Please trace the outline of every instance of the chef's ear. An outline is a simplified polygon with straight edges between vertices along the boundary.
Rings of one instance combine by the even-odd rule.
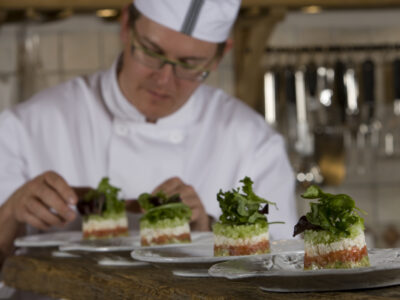
[[[219,58],[218,56],[215,62],[211,67],[210,70],[214,70],[216,69],[223,58],[232,48],[233,46],[233,42],[232,38],[228,38],[225,42],[224,48],[221,54],[219,54]]]
[[[129,5],[126,5],[122,8],[122,12],[120,22],[121,26],[120,33],[120,37],[124,45],[127,45],[125,44],[129,43],[129,32],[130,28],[129,23],[129,6],[131,4],[127,4]]]

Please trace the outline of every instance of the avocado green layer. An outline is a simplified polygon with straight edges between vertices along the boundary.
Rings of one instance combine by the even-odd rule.
[[[147,219],[141,219],[140,222],[140,227],[141,229],[148,228],[169,228],[181,226],[187,223],[189,223],[188,222],[187,218],[175,218],[171,219],[161,219],[154,223],[149,222]]]
[[[350,236],[346,236],[344,233],[338,234],[334,234],[326,230],[306,230],[304,234],[304,242],[306,243],[310,243],[314,245],[317,244],[329,244],[335,242],[337,242],[345,238],[348,238],[353,239],[364,231],[364,226],[362,222],[360,221],[349,228],[350,232]]]
[[[306,270],[328,269],[347,269],[365,267],[369,267],[370,263],[368,255],[365,255],[360,261],[356,262],[351,261],[345,262],[339,261],[323,266],[323,267],[314,263],[308,268],[303,268]]]
[[[213,225],[213,231],[214,235],[221,235],[230,238],[236,239],[243,238],[247,238],[258,235],[263,233],[268,232],[268,222],[261,222],[253,224],[245,225],[229,225],[218,222]]]
[[[86,221],[94,220],[97,221],[102,221],[107,219],[116,220],[126,217],[126,212],[124,211],[116,213],[117,212],[105,212],[101,215],[94,214],[92,215],[85,216],[84,219]]]

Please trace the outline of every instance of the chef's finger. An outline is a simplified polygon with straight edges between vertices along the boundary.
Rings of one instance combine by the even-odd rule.
[[[192,208],[193,207],[203,207],[203,205],[197,193],[193,187],[189,185],[185,185],[179,189],[180,190],[175,192],[178,193],[179,193],[181,198],[183,202],[184,203],[188,205]]]
[[[194,195],[190,196],[181,198],[183,203],[189,207],[190,208],[192,212],[191,221],[196,220],[199,216],[203,210],[203,207],[198,197]]]
[[[60,217],[66,221],[71,221],[76,217],[76,213],[68,207],[68,206],[59,195],[58,193],[46,185],[44,184],[39,186],[35,194],[43,203],[51,209],[53,209]]]
[[[29,211],[25,212],[24,217],[26,223],[36,228],[43,230],[48,230],[50,226],[40,219],[33,214],[32,215]]]
[[[173,177],[165,181],[155,188],[152,194],[154,194],[160,191],[163,191],[168,196],[172,196],[174,191],[182,185],[184,185],[183,181],[179,178],[177,177]]]
[[[39,199],[32,199],[27,207],[28,212],[32,215],[33,215],[39,219],[44,223],[51,226],[57,226],[59,227],[64,225],[64,223],[62,219],[58,216],[51,212],[47,206],[42,203]]]
[[[44,172],[43,177],[44,181],[60,195],[63,200],[69,204],[76,204],[78,200],[77,197],[76,193],[74,191],[62,177],[56,173],[52,171],[49,171],[45,173]]]
[[[128,212],[135,213],[143,213],[144,211],[139,204],[139,202],[135,199],[129,199],[125,200],[125,207]]]
[[[193,186],[189,185],[184,185],[177,187],[173,192],[179,193],[182,198],[197,197],[198,197],[196,192]]]
[[[201,211],[200,208],[194,208],[193,210],[192,208],[192,213],[190,221],[192,222],[193,221],[197,221],[195,220],[199,219],[200,215],[201,215]]]

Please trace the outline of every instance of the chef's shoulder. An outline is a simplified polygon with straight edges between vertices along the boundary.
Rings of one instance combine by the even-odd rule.
[[[243,101],[230,95],[221,89],[216,88],[208,85],[202,85],[200,91],[202,98],[204,113],[203,115],[214,119],[217,124],[224,127],[228,130],[230,129],[239,132],[262,132],[268,135],[273,135],[277,133],[265,122],[265,120],[261,114],[257,112]]]
[[[37,116],[46,117],[57,116],[69,114],[73,114],[78,110],[83,109],[87,106],[87,102],[91,102],[95,101],[96,95],[96,90],[99,89],[99,73],[86,76],[80,76],[41,91],[37,93],[30,98],[16,105],[12,110],[18,117],[22,118],[37,117]]]

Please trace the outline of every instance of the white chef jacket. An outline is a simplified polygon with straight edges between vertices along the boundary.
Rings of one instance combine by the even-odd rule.
[[[39,93],[29,100],[3,112],[0,116],[0,205],[8,198],[14,190],[27,181],[48,170],[52,170],[63,176],[71,186],[96,186],[102,177],[108,176],[112,184],[121,188],[124,198],[137,198],[142,192],[150,192],[166,179],[176,176],[195,188],[208,214],[218,218],[221,213],[216,197],[219,190],[227,191],[240,185],[239,180],[248,175],[254,182],[254,190],[260,196],[277,203],[279,210],[271,206],[268,221],[285,221],[284,225],[270,225],[271,238],[279,239],[291,237],[297,216],[294,194],[294,177],[286,155],[283,139],[267,125],[262,117],[240,101],[222,91],[203,84],[198,88],[183,107],[173,114],[158,120],[155,124],[146,122],[144,117],[123,95],[118,85],[116,72],[117,62],[110,70],[96,73],[90,76],[80,77]],[[66,229],[79,229],[80,222],[79,218]],[[137,227],[137,216],[129,226]]]

